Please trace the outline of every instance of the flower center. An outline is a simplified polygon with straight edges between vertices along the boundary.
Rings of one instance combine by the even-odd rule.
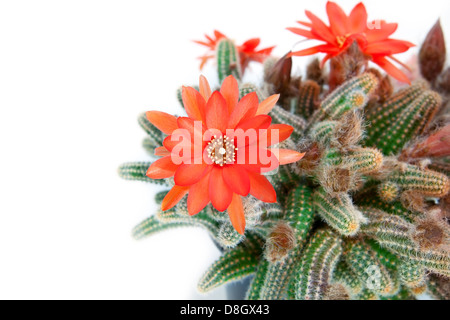
[[[337,35],[336,40],[339,46],[339,48],[342,48],[346,41],[348,37],[349,36],[338,36]]]
[[[235,152],[238,148],[234,146],[233,141],[225,135],[220,137],[213,136],[213,138],[208,144],[207,150],[208,152],[208,156],[212,161],[212,162],[221,166],[225,164],[230,164],[234,162],[235,158]]]

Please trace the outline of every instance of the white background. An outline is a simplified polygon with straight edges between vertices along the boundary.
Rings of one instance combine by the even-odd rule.
[[[145,299],[224,298],[224,290],[219,289],[209,296],[196,293],[196,282],[208,265],[219,256],[205,231],[191,228],[167,231],[141,242],[133,241],[130,235],[131,228],[156,210],[152,197],[158,188],[144,183],[123,181],[117,177],[116,170],[120,162],[149,159],[142,150],[141,143],[144,133],[137,125],[136,118],[140,112],[152,109],[181,114],[174,92],[181,85],[196,84],[199,74],[197,57],[205,50],[191,42],[216,28],[240,42],[252,37],[262,37],[263,46],[278,45],[275,54],[282,55],[301,39],[284,29],[305,18],[303,10],[308,8],[325,19],[325,1],[241,1],[17,1],[0,1],[0,291],[0,298],[81,299]],[[450,1],[425,1],[371,0],[365,2],[371,19],[383,19],[401,24],[395,37],[419,44],[439,16],[448,40],[450,35]],[[209,64],[205,73],[213,82],[217,82],[213,64]],[[357,1],[339,1],[347,13]],[[300,58],[295,61],[299,69],[310,58]]]

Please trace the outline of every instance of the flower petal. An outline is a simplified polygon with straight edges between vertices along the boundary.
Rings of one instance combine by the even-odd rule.
[[[250,182],[247,171],[241,166],[237,165],[228,165],[223,168],[223,178],[225,182],[230,188],[233,192],[238,194],[244,196],[248,195],[250,188]]]
[[[367,14],[366,9],[363,3],[358,3],[352,10],[349,16],[349,25],[350,33],[361,33],[365,31],[367,27],[367,19],[368,15]]]
[[[168,210],[172,208],[188,193],[189,189],[189,187],[184,187],[175,185],[167,194],[164,198],[161,205],[161,209],[164,211]]]
[[[266,177],[257,173],[252,172],[248,172],[250,180],[250,194],[261,201],[266,202],[272,203],[276,202],[276,193],[272,185]]]
[[[200,93],[205,100],[207,102],[211,95],[211,90],[208,82],[206,78],[202,75],[201,74],[199,81],[199,87]]]
[[[340,6],[333,2],[329,1],[328,1],[326,5],[327,14],[329,19],[330,25],[330,27],[333,32],[335,36],[344,35],[348,34],[348,18],[344,11],[342,10]]]
[[[147,111],[146,114],[148,121],[152,123],[155,126],[161,131],[166,134],[170,135],[174,130],[178,128],[177,122],[177,118],[174,116],[164,112],[158,111]]]
[[[214,166],[210,173],[209,186],[209,197],[213,205],[217,210],[221,212],[225,211],[228,207],[232,199],[232,192],[225,182],[223,178],[223,170]]]
[[[231,114],[228,123],[228,128],[234,129],[241,121],[249,119],[255,115],[259,105],[257,94],[254,92],[252,92],[243,97],[238,103]]]
[[[238,102],[239,98],[239,89],[237,81],[232,75],[229,75],[223,82],[220,91],[227,104],[229,114],[231,114]]]
[[[272,148],[271,150],[277,157],[279,161],[279,165],[282,165],[296,162],[303,158],[303,157],[306,153],[300,153],[296,151],[288,149],[276,149]]]
[[[284,141],[285,140],[291,135],[294,130],[292,126],[284,124],[271,124],[267,130],[267,132],[261,132],[259,140],[259,145],[266,148],[272,145],[277,144]]]
[[[292,52],[288,54],[288,57],[297,56],[305,56],[314,54],[319,52],[326,53],[334,55],[338,54],[341,51],[338,47],[330,45],[319,45],[317,46],[305,49],[298,51]]]
[[[203,210],[210,201],[209,194],[209,187],[210,172],[204,175],[200,181],[190,187],[187,202],[188,211],[191,216],[196,214]]]
[[[369,43],[370,43],[387,39],[390,35],[391,35],[397,30],[398,24],[396,23],[387,23],[383,21],[381,21],[380,28],[375,28],[366,30],[366,38]]]
[[[254,172],[260,174],[265,172],[269,172],[275,169],[279,166],[278,160],[275,154],[268,149],[260,148],[255,144],[239,148],[237,152],[237,163],[243,166],[248,171]]]
[[[151,178],[152,179],[160,179],[172,177],[174,175],[176,170],[177,170],[178,166],[173,163],[170,156],[167,156],[157,160],[151,164],[146,173],[147,177]]]
[[[312,30],[313,34],[314,34],[330,44],[335,44],[336,42],[336,38],[333,34],[328,26],[319,18],[311,12],[307,10],[306,9],[305,13],[312,23]]]
[[[310,39],[314,39],[321,40],[323,39],[317,39],[317,37],[311,33],[311,31],[299,28],[291,27],[286,28],[286,29],[294,33],[307,38]]]
[[[162,156],[162,157],[170,155],[170,152],[163,146],[155,148],[154,155],[157,156]]]
[[[194,120],[197,120],[205,122],[205,107],[206,103],[204,98],[202,96],[198,91],[191,87],[182,87],[182,98],[185,109],[188,116]]]
[[[364,53],[371,55],[389,55],[398,53],[402,53],[406,51],[415,45],[406,41],[391,39],[387,39],[385,40],[373,43],[369,43],[366,47]]]
[[[375,63],[388,73],[391,76],[399,81],[410,84],[410,81],[408,77],[399,69],[390,62],[384,57],[375,57],[371,60]]]
[[[235,129],[241,129],[245,131],[251,129],[258,130],[262,129],[266,129],[270,126],[272,119],[269,115],[261,114],[253,117],[247,120],[242,121],[237,125]]]
[[[198,146],[202,146],[198,148],[203,150],[203,148],[207,145],[207,141],[203,141],[203,137],[206,130],[206,129],[202,122],[198,121],[194,121],[193,119],[186,117],[179,117],[177,120],[178,125],[180,129],[186,129],[190,135],[191,141],[194,145],[194,149]]]
[[[189,186],[194,184],[198,182],[212,167],[203,162],[202,164],[183,164],[179,166],[174,176],[174,180],[176,185],[185,186]]]
[[[233,194],[232,200],[228,208],[228,212],[230,220],[232,224],[235,229],[239,234],[243,235],[245,231],[245,224],[246,226],[244,211],[241,198],[238,194]]]
[[[240,47],[244,52],[249,51],[253,52],[260,43],[260,39],[258,38],[252,38],[243,43]]]
[[[256,115],[265,114],[269,114],[270,110],[271,111],[278,101],[280,97],[280,94],[274,94],[263,101],[259,104],[258,109]]]
[[[268,129],[270,125],[272,120],[270,116],[266,115],[259,115],[252,118],[242,122],[235,128],[234,136],[229,136],[235,139],[236,145],[238,147],[240,147],[256,143],[258,141],[261,131]],[[243,133],[239,131],[239,129],[243,130]]]
[[[224,133],[227,128],[228,118],[229,116],[228,111],[227,104],[225,100],[219,91],[215,91],[210,98],[207,103],[206,108],[206,122],[208,129],[216,129]]]

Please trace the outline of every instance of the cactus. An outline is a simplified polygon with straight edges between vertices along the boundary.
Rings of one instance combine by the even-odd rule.
[[[359,295],[364,288],[363,284],[357,276],[349,267],[345,261],[340,261],[337,265],[333,273],[333,281],[341,284],[345,287],[350,296],[351,297],[355,297]]]
[[[325,99],[321,104],[319,110],[310,118],[308,129],[314,124],[320,121],[327,120],[337,120],[345,113],[351,110],[363,108],[367,104],[368,99],[376,88],[378,83],[377,79],[372,73],[367,73],[350,80],[343,84]]]
[[[406,286],[413,289],[419,288],[425,286],[425,269],[420,263],[408,261],[403,261],[399,266],[399,277],[401,282]]]
[[[413,101],[425,91],[426,84],[423,82],[419,82],[411,86],[401,90],[393,95],[383,104],[370,109],[366,112],[366,117],[368,128],[366,137],[363,142],[367,146],[372,146],[378,139],[388,128],[393,126],[395,121],[397,120],[402,111],[409,107]]]
[[[270,57],[264,63],[264,75],[259,81],[242,83],[242,75],[249,61],[264,62],[259,53],[222,36],[209,46],[208,57],[216,56],[219,85],[228,76],[236,78],[235,91],[226,102],[248,99],[248,94],[266,108],[246,110],[242,117],[255,113],[274,129],[286,124],[294,128],[292,134],[273,148],[295,150],[306,155],[300,161],[279,166],[276,170],[264,174],[264,184],[270,183],[276,194],[276,203],[263,202],[260,190],[239,194],[245,220],[245,230],[235,229],[243,220],[230,220],[232,210],[218,211],[210,202],[197,214],[189,216],[189,195],[181,194],[179,203],[165,211],[160,210],[134,228],[133,235],[138,240],[163,230],[186,226],[203,228],[223,253],[206,272],[198,284],[199,291],[206,292],[230,282],[253,276],[246,296],[248,300],[296,299],[306,300],[317,299],[406,300],[418,298],[425,292],[435,299],[449,299],[450,258],[448,218],[450,158],[447,146],[449,69],[444,70],[442,51],[432,45],[443,45],[442,31],[437,23],[421,51],[420,70],[425,79],[400,88],[388,76],[367,66],[371,58],[356,42],[338,55],[331,54],[331,70],[327,72],[316,58],[308,67],[306,80],[291,70],[295,53],[288,53],[281,58]],[[123,179],[148,182],[170,187],[175,185],[176,178],[152,179],[146,176],[153,159],[145,162],[128,162],[119,167],[119,174]],[[145,132],[143,147],[153,158],[156,154],[167,154],[163,142],[166,136],[148,120],[146,114],[141,114],[137,120]],[[197,90],[196,103],[201,104],[210,94],[204,83]],[[200,110],[190,110],[186,103],[189,112],[205,122],[218,120],[211,116],[205,120]],[[155,201],[163,207],[168,189],[156,194]],[[276,94],[281,94],[275,106],[264,99]],[[182,89],[178,89],[177,96],[183,109]],[[406,82],[399,69],[394,78]],[[429,61],[429,56],[438,56],[440,61]],[[382,60],[372,60],[383,68]],[[218,107],[210,103],[208,112]]]
[[[212,265],[199,281],[198,288],[200,292],[206,292],[215,288],[225,283],[238,280],[247,277],[255,272],[258,264],[258,258],[261,253],[257,237],[249,237],[243,244],[224,252],[220,258]]]
[[[320,91],[320,86],[314,81],[306,81],[301,84],[298,95],[298,99],[296,103],[294,108],[293,113],[301,116],[305,119],[308,119],[313,113],[316,109]]]
[[[291,191],[286,202],[286,220],[293,229],[294,236],[296,240],[296,246],[288,252],[284,258],[276,261],[271,261],[268,263],[263,285],[263,288],[259,297],[261,299],[276,299],[287,298],[289,285],[292,280],[293,273],[298,266],[299,256],[309,233],[312,227],[313,219],[313,212],[311,204],[311,190],[305,186],[301,185]]]
[[[427,91],[418,97],[405,109],[399,114],[397,119],[393,121],[391,126],[387,127],[381,135],[372,143],[381,150],[385,155],[396,154],[404,147],[407,142],[419,135],[426,129],[441,105],[441,97],[435,92],[431,91]]]
[[[404,167],[397,170],[393,170],[388,179],[396,184],[404,190],[411,190],[426,196],[439,198],[444,196],[449,192],[450,185],[448,177],[445,175],[431,170],[423,169],[413,165],[405,165]]]
[[[239,55],[236,47],[233,41],[228,39],[222,39],[217,46],[217,60],[219,81],[222,82],[227,76],[232,75],[237,79],[241,79],[241,66],[239,60]]]
[[[366,243],[351,241],[348,240],[344,248],[344,258],[349,267],[363,284],[367,288],[380,296],[390,296],[395,294],[397,290],[393,276],[389,271],[382,263],[373,250]]]
[[[311,237],[310,241],[304,250],[301,256],[302,263],[296,274],[295,283],[295,298],[301,300],[318,300],[322,298],[326,291],[329,279],[342,252],[342,240],[337,234],[325,229],[321,229],[316,231]]]
[[[362,227],[362,232],[376,240],[379,244],[395,254],[402,259],[421,264],[426,269],[445,276],[450,276],[450,256],[444,251],[433,249],[422,250],[419,246],[414,243],[410,236],[412,227],[412,224],[397,216],[390,215],[377,210],[362,210],[369,218],[370,222]]]
[[[361,223],[365,223],[365,219],[361,213],[353,206],[352,201],[349,195],[344,193],[340,194],[333,198],[328,195],[323,188],[318,188],[315,192],[313,198],[313,204],[315,209],[322,218],[331,226],[341,234],[347,236],[355,235],[359,230]]]

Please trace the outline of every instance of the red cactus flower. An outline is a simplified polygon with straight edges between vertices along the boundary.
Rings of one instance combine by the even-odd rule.
[[[361,51],[372,61],[378,65],[394,78],[400,81],[408,83],[410,82],[406,75],[389,60],[391,60],[403,66],[405,66],[391,55],[404,52],[415,45],[406,41],[388,38],[397,30],[397,23],[387,23],[382,20],[374,21],[368,24],[366,8],[363,3],[357,4],[348,16],[345,13],[336,3],[331,2],[327,2],[326,8],[330,26],[328,26],[320,19],[308,10],[304,11],[311,22],[307,22],[297,21],[303,26],[309,28],[309,30],[300,28],[286,28],[290,31],[307,38],[321,41],[326,43],[303,50],[291,53],[291,56],[304,56],[319,53],[327,53],[322,62],[322,66],[329,59],[338,55],[346,51],[352,43],[356,41]]]
[[[147,176],[153,179],[174,177],[175,186],[169,192],[162,202],[162,210],[167,210],[173,207],[188,193],[187,206],[190,215],[195,215],[210,203],[219,211],[227,210],[233,226],[242,235],[245,229],[245,219],[241,197],[249,194],[265,202],[276,202],[276,193],[270,182],[262,173],[270,171],[281,165],[298,161],[304,156],[294,150],[267,148],[286,139],[291,135],[293,127],[283,124],[271,124],[271,118],[268,114],[278,101],[279,95],[274,95],[259,103],[256,93],[250,93],[239,100],[239,88],[235,78],[231,75],[225,79],[220,90],[212,93],[207,80],[201,75],[199,91],[189,87],[183,87],[182,98],[188,116],[177,118],[164,112],[154,111],[147,112],[148,120],[167,135],[162,146],[154,153],[163,157],[152,164],[147,171]],[[257,134],[246,136],[247,132],[257,132]]]
[[[262,49],[256,50],[260,43],[260,38],[254,38],[249,40],[248,40],[241,45],[236,47],[240,56],[241,70],[242,68],[243,73],[251,61],[253,61],[261,63],[271,54],[274,47],[270,47]],[[222,39],[227,37],[222,33],[216,30],[214,32],[214,38],[211,37],[205,34],[206,41],[201,41],[195,40],[194,42],[204,46],[210,50],[206,54],[198,58],[202,61],[201,62],[200,69],[202,69],[207,61],[215,56],[215,51],[217,43]]]

